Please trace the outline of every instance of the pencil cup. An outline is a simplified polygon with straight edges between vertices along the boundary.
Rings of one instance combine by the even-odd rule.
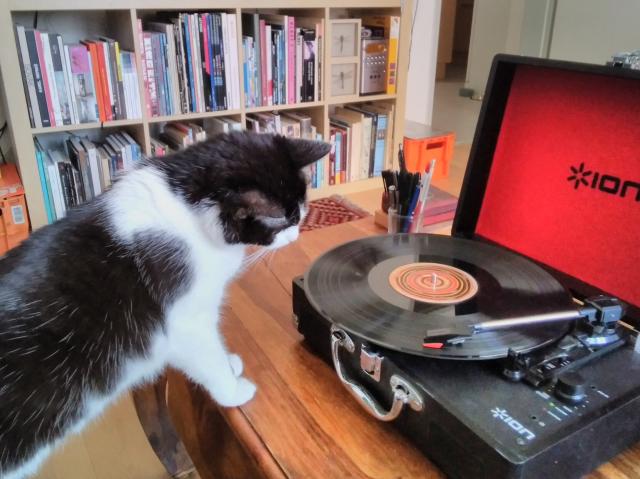
[[[387,215],[388,215],[388,233],[416,233],[421,231],[420,225],[415,221],[416,217],[413,215],[407,216],[398,214],[396,210],[389,208]]]

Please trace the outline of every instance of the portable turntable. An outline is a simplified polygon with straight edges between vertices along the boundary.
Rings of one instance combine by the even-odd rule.
[[[294,279],[293,307],[299,330],[309,344],[332,365],[348,390],[375,418],[393,423],[451,478],[578,478],[640,440],[640,342],[636,341],[640,322],[640,154],[640,73],[633,71],[573,63],[500,55],[495,58],[474,140],[451,237],[420,234],[381,235],[347,243],[321,255],[303,277]]]

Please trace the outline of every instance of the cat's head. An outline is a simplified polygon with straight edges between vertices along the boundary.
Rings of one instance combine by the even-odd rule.
[[[288,138],[278,135],[236,132],[217,136],[166,158],[154,159],[167,176],[170,186],[193,207],[204,228],[212,232],[221,230],[225,241],[229,244],[259,245],[276,248],[286,245],[297,238],[300,224],[306,213],[306,202],[307,178],[303,169],[329,153],[330,145],[323,142]]]

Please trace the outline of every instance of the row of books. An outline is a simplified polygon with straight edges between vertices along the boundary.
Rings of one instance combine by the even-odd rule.
[[[267,15],[255,13],[242,15],[242,38],[245,105],[250,107],[311,102],[320,100],[322,69],[322,47],[324,32],[324,19],[318,19],[271,14]]]
[[[15,25],[21,70],[30,119],[32,127],[51,127],[93,122],[141,118],[140,95],[134,52],[120,50],[119,44],[116,40],[106,37],[84,40],[77,44],[65,44],[60,34],[25,28],[21,25]]]
[[[77,136],[68,137],[61,148],[45,149],[36,137],[35,141],[36,157],[47,216],[49,224],[64,217],[69,209],[93,199],[109,187],[120,172],[129,169],[143,157],[141,148],[127,132],[120,132],[107,136],[101,145]]]
[[[151,152],[152,156],[163,156],[177,150],[185,148],[199,141],[203,141],[217,134],[242,130],[242,126],[241,122],[231,118],[221,117],[204,119],[202,125],[190,122],[175,122],[166,124],[157,138],[151,138]]]
[[[205,112],[240,108],[240,88],[237,39],[239,34],[235,14],[211,13],[181,13],[176,17],[161,21],[145,22],[144,27],[141,18],[138,21],[141,61],[145,91],[146,110],[150,116],[161,116],[193,112]]]
[[[246,126],[247,130],[259,133],[269,133],[280,134],[287,137],[317,140],[323,140],[322,134],[317,132],[317,128],[312,122],[312,118],[308,115],[298,112],[287,112],[283,113],[273,112],[265,112],[261,113],[255,113],[247,115],[246,122]],[[309,186],[312,188],[317,188],[325,185],[326,172],[328,172],[328,159],[325,158],[309,166],[307,171],[310,181]]]
[[[391,163],[392,150],[393,146],[390,140],[393,129],[394,107],[393,103],[377,102],[347,105],[343,107],[336,107],[334,113],[330,114],[330,139],[332,146],[329,160],[328,175],[328,185],[340,184],[380,175],[385,166]]]

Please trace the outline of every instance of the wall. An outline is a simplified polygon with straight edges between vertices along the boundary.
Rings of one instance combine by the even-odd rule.
[[[482,94],[485,88],[492,60],[495,54],[501,52],[516,52],[519,48],[520,30],[521,30],[524,0],[476,0],[474,6],[468,64],[465,86],[474,90],[478,94]]]
[[[437,49],[441,4],[441,0],[414,0],[414,20],[407,87],[405,119],[427,124],[431,124],[433,108],[437,54]]]
[[[617,0],[613,1],[591,0],[557,0],[557,5],[549,55],[552,58],[602,64],[609,60],[613,53],[640,49],[640,0]]]

